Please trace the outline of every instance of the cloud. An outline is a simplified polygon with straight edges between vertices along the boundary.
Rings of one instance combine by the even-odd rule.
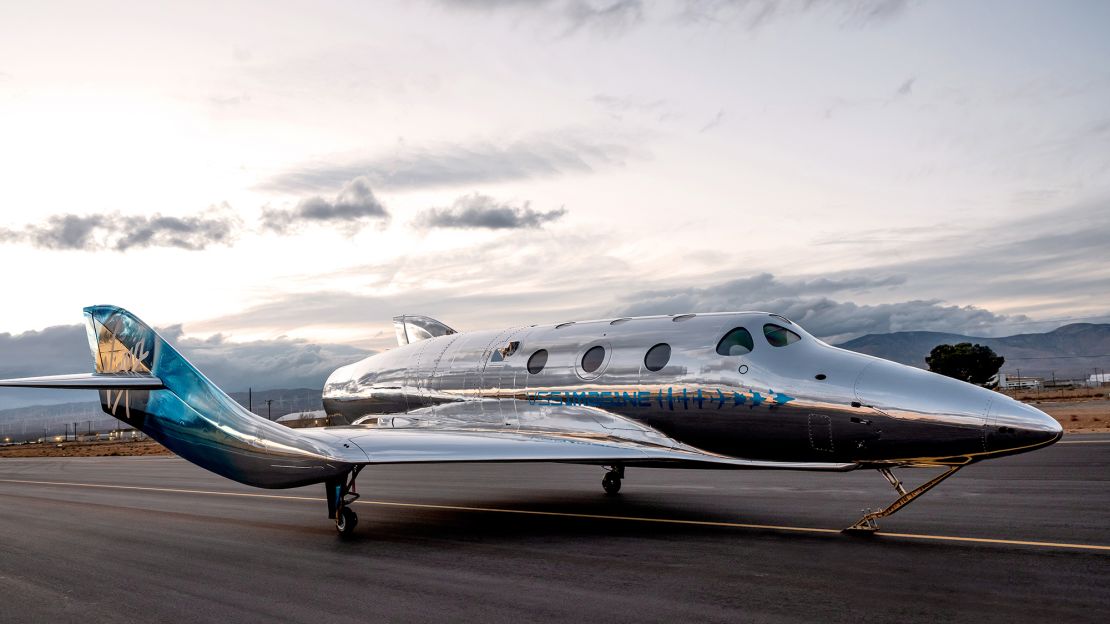
[[[619,34],[642,21],[644,16],[642,0],[434,0],[440,5],[463,10],[478,10],[487,12],[510,11],[519,14],[527,12],[546,22],[556,21],[564,25],[563,34],[568,35],[583,29],[589,29],[605,35]]]
[[[812,13],[823,13],[832,16],[846,26],[862,26],[893,19],[903,14],[911,3],[907,0],[685,0],[681,16],[686,21],[724,23],[738,23],[753,31],[777,20]]]
[[[1104,199],[980,227],[961,223],[946,229],[911,231],[896,229],[857,233],[850,242],[853,260],[868,267],[865,274],[841,271],[819,279],[777,278],[768,273],[697,288],[645,290],[631,294],[614,314],[669,313],[704,310],[759,309],[784,313],[817,334],[837,341],[868,333],[908,330],[931,330],[987,336],[1026,331],[1043,331],[1075,318],[1103,318],[1109,311],[1104,293],[1110,280],[1110,265],[1100,260],[1110,235],[1110,212]],[[954,305],[946,302],[975,302],[1008,312],[1000,315],[980,306]]]
[[[916,79],[915,77],[911,77],[911,78],[902,83],[895,92],[895,96],[908,96],[912,93],[912,89]]]
[[[54,214],[39,224],[31,224],[17,229],[0,227],[0,242],[22,243],[49,250],[116,251],[157,247],[201,250],[214,245],[231,245],[243,230],[243,222],[231,213],[230,205],[224,203],[197,215],[180,217],[157,214],[150,216],[113,213],[94,215]],[[260,223],[261,229],[282,234],[295,234],[298,228],[314,224],[328,225],[355,232],[374,220],[387,221],[390,215],[374,194],[367,179],[359,177],[347,182],[332,201],[316,195],[300,201],[291,209],[263,207]]]
[[[657,118],[673,114],[666,110],[669,106],[669,102],[664,99],[642,99],[629,96],[617,96],[600,93],[591,97],[590,101],[599,106],[615,119],[623,119],[626,114],[650,115]]]
[[[246,342],[233,342],[218,334],[206,339],[184,337],[180,324],[158,329],[160,334],[218,386],[228,392],[245,391],[249,386],[258,389],[294,388],[322,388],[324,380],[334,369],[371,355],[371,351],[348,345],[317,343],[287,338]],[[0,333],[0,378],[86,372],[94,370],[84,325],[67,325],[16,334]],[[0,409],[25,405],[97,399],[95,392],[4,389],[0,393]]]
[[[835,278],[800,279],[778,279],[769,272],[709,286],[640,291],[622,297],[623,304],[610,311],[613,316],[631,316],[693,312],[760,310],[782,314],[799,323],[813,334],[833,342],[837,342],[864,334],[909,330],[929,330],[989,334],[1008,323],[1027,321],[1028,317],[999,315],[977,307],[948,305],[939,300],[917,300],[869,305],[835,300],[828,295],[856,296],[861,292],[902,285],[906,278],[893,275],[882,277],[850,276]]]
[[[1089,202],[1012,220],[970,227],[963,223],[929,236],[926,230],[919,234],[899,230],[866,232],[853,237],[853,255],[857,261],[868,263],[876,273],[903,275],[917,297],[940,298],[950,301],[1002,301],[1030,312],[1066,317],[1106,312],[1106,284],[1110,282],[1110,264],[1100,262],[1110,235],[1110,199]],[[907,259],[891,261],[904,254],[915,254]]]
[[[400,145],[394,153],[346,163],[328,163],[306,164],[277,175],[259,186],[264,191],[299,193],[333,189],[359,176],[375,188],[400,190],[460,186],[592,172],[599,167],[621,165],[631,151],[622,145],[563,135],[530,138],[501,145],[487,142],[468,144],[447,144],[419,147]]]
[[[618,34],[639,23],[643,18],[643,6],[641,0],[619,0],[601,3],[579,0],[565,3],[563,11],[570,24],[567,30],[569,34],[586,27],[591,28],[608,35]]]
[[[200,250],[212,245],[228,245],[235,241],[240,224],[239,220],[230,213],[230,207],[225,203],[200,214],[186,217],[166,216],[156,213],[150,216],[113,213],[93,215],[62,214],[50,216],[43,223],[28,225],[20,229],[0,228],[0,241],[29,244],[43,249],[96,251],[101,250],[124,251],[135,248],[168,247],[192,250]]]
[[[524,202],[522,206],[513,206],[508,203],[499,202],[488,196],[475,193],[457,198],[450,207],[429,209],[422,212],[417,218],[416,223],[418,227],[427,228],[494,229],[536,229],[547,223],[557,220],[566,214],[566,209],[560,208],[544,212],[532,209],[529,202]]]
[[[725,116],[725,112],[722,108],[711,120],[700,128],[699,132],[703,133],[715,128],[721,124]]]
[[[261,219],[261,225],[263,229],[281,233],[286,233],[300,226],[316,224],[338,225],[355,232],[372,220],[389,220],[389,213],[374,195],[369,182],[365,177],[358,177],[347,183],[332,202],[318,196],[302,200],[294,208],[287,210],[264,207]]]

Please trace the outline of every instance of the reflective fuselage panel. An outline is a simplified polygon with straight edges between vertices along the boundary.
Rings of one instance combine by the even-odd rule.
[[[474,402],[469,410],[450,409],[453,418],[466,414],[459,426],[506,430],[526,430],[536,406],[590,406],[648,426],[682,443],[728,457],[793,462],[961,462],[1043,446],[1059,437],[1059,426],[1044,414],[995,392],[917,369],[829,346],[782,317],[758,312],[649,317],[524,327],[437,336],[398,347],[334,371],[324,389],[324,405],[329,414],[380,427],[418,427],[461,402]],[[722,356],[716,349],[723,336],[741,326],[752,336],[751,352]],[[661,342],[671,349],[665,365],[654,371],[644,364],[647,351]],[[767,326],[786,328],[800,339],[785,345],[764,334]],[[591,372],[582,366],[585,355],[596,346],[604,350],[600,366]],[[542,370],[529,372],[529,358],[542,349],[548,354]]]

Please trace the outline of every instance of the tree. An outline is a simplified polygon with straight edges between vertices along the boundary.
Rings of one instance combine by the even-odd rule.
[[[982,385],[999,371],[1005,360],[987,346],[965,342],[954,345],[942,344],[933,348],[926,360],[930,371],[967,382]]]

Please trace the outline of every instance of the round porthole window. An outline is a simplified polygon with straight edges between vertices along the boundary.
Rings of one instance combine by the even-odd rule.
[[[595,346],[586,351],[582,358],[581,363],[582,370],[588,373],[593,373],[597,371],[605,361],[605,349],[601,346]]]
[[[543,370],[548,360],[548,351],[541,349],[531,355],[527,363],[527,369],[530,374],[537,374]]]
[[[644,365],[648,370],[653,372],[658,371],[665,367],[669,360],[671,353],[671,347],[665,343],[659,343],[650,348],[647,352],[644,359]]]

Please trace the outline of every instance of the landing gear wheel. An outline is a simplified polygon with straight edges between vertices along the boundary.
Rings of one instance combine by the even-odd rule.
[[[621,485],[621,477],[615,472],[608,472],[603,479],[602,485],[606,493],[610,495],[615,495],[620,491]]]
[[[354,511],[347,507],[343,507],[336,513],[336,528],[339,534],[346,536],[351,534],[357,525],[358,519]]]

